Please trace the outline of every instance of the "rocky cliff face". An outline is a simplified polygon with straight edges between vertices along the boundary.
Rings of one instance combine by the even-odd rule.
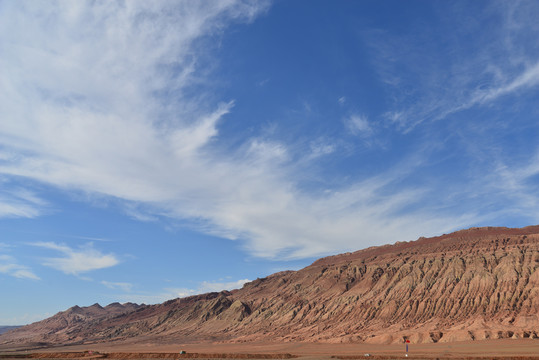
[[[413,242],[403,242],[320,259],[302,270],[282,272],[246,284],[242,289],[229,292],[213,293],[169,301],[159,305],[135,307],[125,314],[69,321],[67,316],[56,326],[46,327],[47,322],[61,314],[33,325],[33,335],[28,337],[28,326],[0,336],[0,342],[29,341],[63,342],[123,340],[142,336],[153,341],[184,341],[195,340],[250,341],[260,340],[394,343],[407,338],[414,342],[443,342],[497,338],[537,338],[539,334],[539,226],[520,229],[494,228],[475,228],[433,238],[422,238]],[[35,330],[41,326],[49,330],[36,335]]]

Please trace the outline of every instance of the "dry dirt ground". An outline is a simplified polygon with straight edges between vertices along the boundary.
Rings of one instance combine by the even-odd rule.
[[[234,344],[226,343],[156,344],[139,342],[133,343],[90,344],[23,351],[12,352],[5,349],[0,349],[0,359],[28,357],[35,358],[79,358],[140,359],[165,358],[171,359],[190,358],[239,358],[247,359],[288,358],[293,357],[302,360],[354,359],[365,358],[365,354],[371,354],[370,359],[405,359],[405,345],[339,344],[307,343],[248,343]],[[539,339],[505,339],[495,340],[426,344],[409,344],[409,359],[467,359],[472,358],[495,359],[517,359],[522,360],[535,359],[539,360]],[[182,356],[178,355],[183,349],[187,354]],[[87,351],[93,352],[88,355]]]

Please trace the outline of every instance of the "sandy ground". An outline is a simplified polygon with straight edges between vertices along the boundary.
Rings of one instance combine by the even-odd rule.
[[[305,360],[312,359],[330,359],[334,357],[350,357],[363,358],[366,353],[376,356],[389,356],[396,359],[405,359],[405,345],[340,344],[302,343],[252,343],[230,344],[209,343],[187,344],[156,344],[140,343],[130,343],[90,344],[34,350],[29,352],[73,352],[90,350],[105,353],[178,353],[182,350],[188,353],[223,354],[289,354],[296,355]],[[539,360],[539,339],[504,339],[502,340],[491,340],[449,343],[423,344],[409,344],[409,359],[420,358],[449,358],[462,359],[470,357],[492,358],[517,357],[531,357]],[[0,350],[0,354],[6,352]]]

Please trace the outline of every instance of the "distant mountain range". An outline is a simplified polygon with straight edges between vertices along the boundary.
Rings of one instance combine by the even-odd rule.
[[[520,229],[490,227],[469,229],[442,236],[397,243],[324,258],[301,270],[280,272],[245,284],[242,289],[175,299],[158,305],[114,304],[102,307],[98,304],[83,308],[76,306],[44,320],[0,335],[0,348],[28,345],[78,344],[93,342],[125,342],[184,343],[194,341],[225,341],[229,342],[274,341],[401,343],[405,339],[418,343],[507,338],[539,338],[539,225]]]
[[[0,325],[0,334],[2,334],[8,331],[13,330],[21,326],[4,326]]]

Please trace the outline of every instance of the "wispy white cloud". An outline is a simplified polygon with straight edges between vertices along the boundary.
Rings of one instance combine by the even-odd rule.
[[[139,204],[135,203],[128,203],[124,204],[124,212],[129,216],[139,221],[146,222],[155,222],[159,220],[158,216],[153,215],[150,213],[139,208]]]
[[[126,293],[114,295],[114,300],[122,302],[130,302],[140,304],[158,304],[164,302],[168,300],[196,295],[196,291],[192,289],[182,288],[166,288],[159,292],[147,293]]]
[[[94,248],[92,243],[89,243],[84,246],[77,249],[70,248],[66,245],[62,245],[51,242],[37,242],[30,245],[57,251],[63,254],[63,257],[46,258],[42,265],[48,266],[63,272],[66,274],[77,275],[84,273],[117,265],[120,262],[114,254],[104,254]]]
[[[455,19],[459,19],[455,37],[444,35],[444,40],[425,35],[425,29],[420,26],[411,27],[409,32],[396,34],[381,30],[366,32],[364,39],[373,51],[373,65],[382,81],[386,83],[393,104],[385,114],[386,119],[404,133],[412,131],[421,124],[446,119],[451,115],[471,108],[490,105],[503,98],[536,87],[539,83],[539,65],[537,58],[539,49],[531,40],[539,35],[539,28],[532,14],[537,14],[539,8],[534,1],[506,2],[495,1],[478,6],[482,11],[473,13],[453,3],[448,3],[438,8],[440,19],[432,31],[445,32],[454,27]],[[478,32],[477,21],[491,30]],[[445,46],[439,45],[442,40]],[[473,52],[467,51],[473,47]]]
[[[538,62],[528,67],[509,81],[509,82],[494,88],[484,90],[480,89],[476,90],[469,102],[453,110],[455,111],[471,107],[475,105],[487,103],[491,101],[495,101],[499,97],[513,93],[523,89],[533,87],[539,85],[539,62]]]
[[[125,292],[129,292],[132,290],[133,286],[133,284],[125,282],[115,282],[105,281],[101,281],[101,285],[102,284],[108,288],[111,289],[117,289],[121,290]]]
[[[313,159],[322,156],[331,154],[335,152],[337,147],[335,144],[328,141],[320,138],[310,143],[310,147],[311,153],[308,157],[308,159]]]
[[[102,242],[110,242],[111,240],[106,238],[100,237],[83,236],[73,235],[57,234],[54,236],[60,237],[76,239],[85,240],[95,241]]]
[[[25,266],[18,264],[15,258],[9,255],[0,255],[0,273],[8,275],[17,278],[24,279],[39,280],[40,278],[34,273],[33,273],[31,269]]]
[[[270,78],[267,78],[263,80],[257,82],[256,85],[259,87],[263,87],[270,82]]]
[[[366,116],[361,115],[357,114],[354,114],[345,119],[345,124],[348,130],[354,135],[369,136],[372,134],[373,130]]]
[[[385,114],[389,119],[403,126],[405,132],[412,130],[416,126],[427,120],[434,121],[442,120],[455,113],[472,108],[476,106],[487,105],[494,102],[499,99],[539,85],[539,62],[526,68],[521,72],[510,75],[505,75],[510,78],[505,82],[501,82],[493,86],[484,89],[479,88],[467,93],[465,97],[451,99],[434,103],[430,103],[431,108],[413,108],[406,111],[392,112]],[[467,84],[462,84],[462,89],[468,88]]]
[[[211,292],[219,292],[225,290],[239,289],[246,283],[252,281],[247,279],[241,279],[243,280],[221,282],[223,281],[204,281],[199,284],[198,287],[192,289],[188,288],[164,288],[162,292],[151,294],[132,293],[116,295],[115,298],[120,299],[121,301],[138,303],[153,304],[161,303],[171,299],[180,298]]]
[[[225,290],[239,289],[245,284],[251,281],[247,279],[236,280],[238,281],[224,282],[209,282],[205,281],[201,283],[197,291],[201,293],[210,292],[217,292]]]
[[[503,201],[505,209],[510,213],[520,213],[522,218],[528,218],[532,223],[536,223],[539,219],[539,199],[536,194],[538,193],[539,187],[533,179],[539,176],[539,150],[526,163],[518,165],[512,164],[506,164],[501,158],[493,167],[493,171],[484,178],[483,183],[483,191],[487,191]]]
[[[18,217],[33,218],[41,215],[47,207],[47,202],[42,199],[33,192],[19,187],[14,187],[7,183],[0,180],[0,218],[7,217]]]
[[[0,318],[0,324],[8,326],[18,326],[25,325],[45,319],[53,315],[52,313],[47,312],[39,314],[23,313],[19,315],[15,316],[10,316],[10,315]]]

